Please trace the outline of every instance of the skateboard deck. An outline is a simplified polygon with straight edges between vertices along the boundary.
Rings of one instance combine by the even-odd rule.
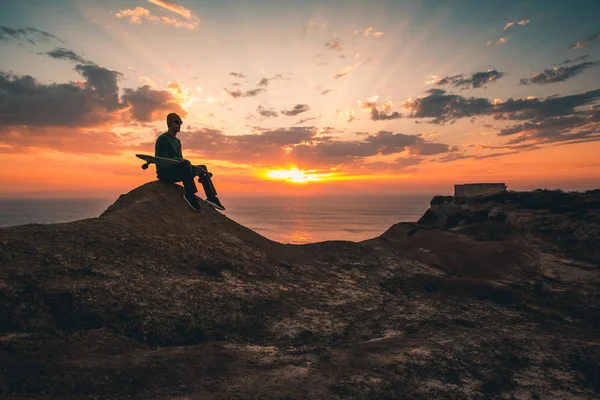
[[[195,176],[198,176],[199,183],[201,183],[208,198],[211,198],[217,196],[216,190],[211,180],[212,174],[202,166],[198,166],[192,165],[192,171]],[[155,164],[161,167],[172,167],[178,164],[179,161],[167,158],[153,156],[141,154],[136,154],[137,157],[147,162],[140,167],[145,170],[148,168],[149,164]]]

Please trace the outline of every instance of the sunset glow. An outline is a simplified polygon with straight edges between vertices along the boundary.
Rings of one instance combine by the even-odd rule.
[[[597,23],[600,3],[590,2],[572,8],[567,2],[550,7],[542,0],[515,2],[509,7],[498,2],[429,0],[365,2],[306,1],[288,2],[261,0],[245,2],[130,0],[130,1],[9,1],[0,18],[0,197],[118,195],[157,178],[153,168],[143,171],[135,153],[153,154],[155,138],[166,131],[165,116],[176,111],[184,120],[180,134],[184,156],[196,164],[207,164],[221,196],[256,194],[358,193],[362,190],[358,182],[368,181],[372,193],[451,193],[455,183],[499,181],[518,191],[542,187],[572,190],[600,187],[600,83],[600,36]]]
[[[296,168],[293,168],[288,170],[272,170],[267,172],[266,175],[267,178],[277,180],[281,180],[292,183],[305,183],[313,181],[322,181],[328,178],[332,178],[332,174],[327,174],[317,173],[313,171],[302,171]]]

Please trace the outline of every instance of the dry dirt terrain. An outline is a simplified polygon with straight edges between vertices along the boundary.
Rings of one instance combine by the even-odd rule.
[[[395,224],[379,237],[360,242],[335,241],[290,246],[271,241],[203,204],[201,212],[192,212],[183,201],[181,186],[150,182],[122,196],[99,217],[68,223],[0,228],[0,392],[4,399],[423,399],[600,399],[600,193],[566,194],[551,192],[508,193],[475,200],[433,198],[431,208],[418,222]]]

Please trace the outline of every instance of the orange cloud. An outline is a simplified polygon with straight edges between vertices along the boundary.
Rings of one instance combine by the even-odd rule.
[[[194,18],[192,12],[188,9],[180,5],[164,0],[147,0],[151,3],[180,15],[187,19],[191,19]]]
[[[151,14],[149,10],[139,6],[134,9],[127,9],[119,11],[114,15],[118,18],[129,18],[129,22],[138,24],[142,23],[142,20],[147,20],[155,23],[156,24],[171,25],[180,28],[195,29],[200,24],[196,21],[190,22],[183,21],[179,21],[175,19],[167,17],[162,17],[156,16]]]
[[[530,20],[522,19],[523,20],[509,22],[505,24],[504,30],[506,30],[512,26],[516,24],[521,25],[525,25],[530,22]]]
[[[383,32],[373,32],[374,28],[372,27],[368,27],[367,29],[363,30],[355,30],[355,35],[359,35],[361,34],[365,36],[370,36],[379,37],[383,35]]]
[[[347,122],[351,122],[355,120],[355,113],[353,108],[349,108],[348,110],[341,112],[343,111],[338,111],[338,115],[341,116],[348,117]]]
[[[497,40],[497,41],[493,43],[492,41],[489,41],[485,44],[489,45],[496,44],[503,44],[507,42],[508,40],[508,38],[506,37],[501,37],[501,38]]]

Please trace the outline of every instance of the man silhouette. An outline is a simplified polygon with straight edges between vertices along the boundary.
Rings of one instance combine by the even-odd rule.
[[[167,158],[180,161],[173,166],[167,167],[156,164],[157,176],[160,181],[171,184],[177,182],[182,182],[185,189],[184,198],[190,207],[194,210],[199,211],[200,207],[199,198],[194,194],[198,191],[194,181],[195,174],[191,163],[183,158],[181,141],[176,136],[179,131],[182,124],[182,119],[175,113],[169,113],[166,119],[168,130],[157,138],[155,146],[155,157]],[[225,209],[216,195],[210,179],[211,174],[207,172],[199,177],[203,185],[207,197],[206,202],[218,209],[225,210]],[[206,171],[206,166],[200,165],[199,167]]]

